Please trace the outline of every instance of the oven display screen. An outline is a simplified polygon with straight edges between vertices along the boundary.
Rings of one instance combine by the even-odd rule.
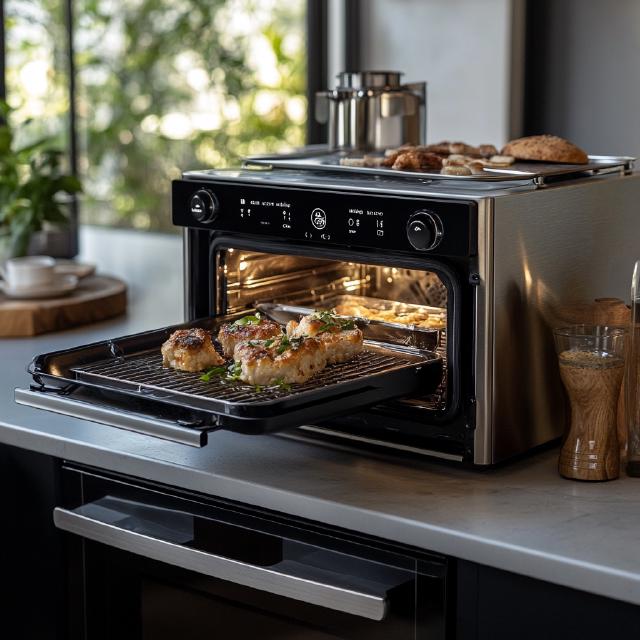
[[[256,235],[267,235],[285,239],[307,241],[313,243],[411,251],[429,250],[433,254],[468,256],[475,254],[475,202],[410,198],[381,194],[323,191],[223,183],[197,183],[189,181],[175,181],[174,186],[173,220],[175,224]],[[189,200],[198,189],[208,191],[215,196],[218,205],[215,217],[207,222],[196,221],[189,214]]]
[[[304,229],[304,238],[309,239],[319,238],[323,240],[332,240],[332,234],[347,235],[355,240],[359,237],[384,237],[384,209],[379,206],[371,209],[358,206],[342,206],[328,210],[316,206],[309,211],[308,220],[303,219],[307,211],[301,211],[289,200],[280,199],[250,198],[238,196],[239,217],[249,226],[281,228],[285,233],[297,226]],[[342,229],[337,228],[340,224]]]
[[[247,226],[269,227],[280,224],[283,230],[292,229],[292,204],[290,200],[249,197],[238,196],[238,210],[240,219],[245,222]]]

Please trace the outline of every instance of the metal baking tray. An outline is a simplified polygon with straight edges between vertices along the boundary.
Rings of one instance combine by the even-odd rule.
[[[219,326],[230,318],[206,319],[36,356],[28,369],[37,385],[67,393],[80,386],[196,411],[210,415],[215,427],[252,434],[267,433],[327,419],[362,409],[368,406],[417,392],[430,393],[436,389],[442,377],[442,359],[435,353],[380,344],[367,340],[363,352],[349,362],[329,366],[306,383],[293,385],[288,389],[273,387],[258,389],[250,385],[213,379],[209,382],[201,381],[199,373],[180,372],[163,368],[160,347],[173,331],[184,328],[201,327],[216,333]]]
[[[605,172],[627,172],[633,169],[635,158],[627,156],[590,155],[588,164],[570,164],[535,162],[517,162],[505,168],[488,168],[481,175],[459,176],[442,174],[438,171],[428,171],[422,172],[397,170],[381,167],[362,167],[344,166],[339,163],[341,158],[361,158],[364,153],[320,150],[316,147],[310,150],[304,150],[287,154],[250,156],[244,159],[244,168],[253,166],[305,170],[314,170],[334,172],[364,174],[399,178],[428,179],[469,182],[527,181],[541,186],[551,178],[563,176],[565,178],[587,174],[592,175]]]
[[[442,329],[366,318],[362,316],[345,315],[344,317],[352,318],[363,332],[365,338],[378,342],[421,350],[435,351],[440,343]],[[350,295],[345,295],[332,296],[322,301],[322,309],[331,310],[340,305],[345,304],[362,306],[381,311],[386,311],[399,315],[419,312],[442,316],[446,325],[446,310],[439,308],[398,302],[370,297]],[[299,320],[301,316],[313,313],[320,309],[307,307],[273,303],[261,303],[257,305],[258,310],[277,322],[284,324],[291,320]]]

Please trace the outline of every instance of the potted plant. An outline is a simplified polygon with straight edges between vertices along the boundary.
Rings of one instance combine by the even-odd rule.
[[[81,184],[77,177],[64,173],[62,166],[62,151],[55,148],[54,137],[47,136],[29,144],[18,147],[16,143],[17,134],[31,122],[27,119],[14,130],[10,121],[11,109],[7,103],[0,101],[0,257],[14,257],[27,254],[34,233],[42,230],[45,225],[65,226],[69,224],[69,215],[65,212],[66,204],[61,199],[65,193],[71,195],[81,192]]]

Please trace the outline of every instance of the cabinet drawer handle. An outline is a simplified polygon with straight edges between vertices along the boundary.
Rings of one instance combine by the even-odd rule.
[[[253,565],[209,553],[115,526],[57,506],[53,512],[55,526],[60,529],[109,546],[201,574],[315,605],[376,621],[384,620],[387,610],[387,601],[384,597],[363,593]]]

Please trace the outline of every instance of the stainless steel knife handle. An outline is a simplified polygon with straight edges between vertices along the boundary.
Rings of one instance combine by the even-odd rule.
[[[201,447],[207,445],[207,432],[196,428],[182,427],[177,423],[129,411],[114,409],[96,403],[83,401],[54,393],[48,393],[17,388],[15,392],[15,399],[16,403],[98,423],[113,427],[196,447]]]
[[[205,552],[119,527],[57,506],[53,512],[55,526],[60,529],[106,545],[201,574],[304,602],[376,621],[384,620],[387,609],[387,598],[355,591],[280,572],[276,570],[257,566]]]

